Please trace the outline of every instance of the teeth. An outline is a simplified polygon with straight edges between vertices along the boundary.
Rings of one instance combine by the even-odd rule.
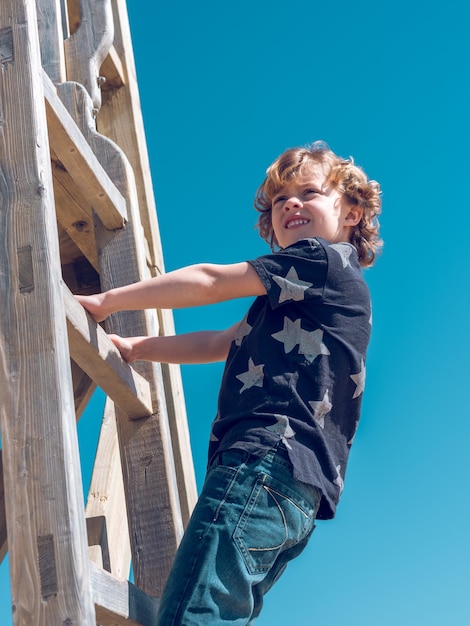
[[[308,220],[302,219],[296,219],[288,222],[288,223],[286,226],[288,229],[294,226],[298,226],[306,224],[308,224]]]

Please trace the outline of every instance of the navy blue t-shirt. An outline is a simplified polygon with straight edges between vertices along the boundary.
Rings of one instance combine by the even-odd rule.
[[[324,520],[334,517],[337,503],[342,492],[348,455],[358,424],[365,380],[365,358],[371,330],[371,312],[369,291],[363,278],[355,248],[349,243],[333,243],[317,238],[302,240],[280,251],[250,261],[266,289],[267,295],[256,298],[238,329],[227,358],[220,391],[217,416],[213,424],[209,449],[209,460],[213,459],[217,452],[231,448],[241,449],[261,458],[281,440],[284,444],[294,467],[294,478],[320,488],[323,495],[317,517]]]

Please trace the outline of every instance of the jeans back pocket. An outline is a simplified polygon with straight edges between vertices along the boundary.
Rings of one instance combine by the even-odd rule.
[[[317,503],[308,502],[303,495],[288,485],[267,474],[260,473],[254,485],[246,506],[234,532],[234,541],[244,560],[249,573],[254,574],[268,572],[281,552],[290,548],[303,541],[312,530],[314,526]]]

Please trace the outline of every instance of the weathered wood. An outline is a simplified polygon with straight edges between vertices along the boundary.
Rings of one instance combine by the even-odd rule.
[[[163,258],[145,136],[144,127],[136,78],[136,72],[125,0],[112,0],[115,26],[115,47],[125,68],[125,75],[129,77],[125,84],[108,100],[104,102],[97,119],[98,129],[122,148],[131,163],[135,178],[139,209],[144,231],[149,269],[152,277],[164,271]],[[162,365],[162,373],[174,455],[183,524],[187,522],[197,499],[197,494],[180,369],[178,365]],[[168,309],[158,312],[160,334],[166,335],[174,334],[173,314]]]
[[[119,352],[104,331],[75,299],[68,289],[64,286],[63,291],[67,320],[67,328],[71,357],[90,377],[108,395],[118,404],[129,418],[133,419],[153,414],[151,393],[149,383],[129,365],[122,358]]]
[[[52,165],[56,212],[58,221],[69,237],[97,271],[99,269],[91,206],[61,164],[53,160]]]
[[[194,471],[193,459],[190,441],[180,366],[172,364],[162,364],[162,374],[168,413],[178,487],[183,525],[186,527],[198,497]],[[165,309],[158,312],[162,334],[172,335],[175,333],[173,316],[171,311]]]
[[[111,572],[108,533],[106,519],[105,515],[98,515],[100,516],[86,517],[89,552],[93,552],[90,548],[98,547],[99,556],[99,566],[109,572]]]
[[[86,407],[96,389],[96,383],[71,359],[71,367],[74,395],[75,411],[77,420],[79,419]]]
[[[2,0],[0,7],[0,279],[0,409],[4,450],[0,452],[0,561],[7,548],[6,521],[10,530],[12,591],[15,623],[54,624],[155,624],[157,600],[93,567],[93,591],[85,536],[74,406],[78,418],[98,381],[108,395],[87,507],[90,538],[99,553],[97,561],[119,576],[128,576],[131,537],[135,580],[152,597],[160,594],[196,496],[179,367],[137,363],[138,374],[124,363],[102,329],[90,320],[62,284],[62,279],[84,293],[97,289],[99,277],[104,289],[138,280],[164,271],[130,38],[124,0]],[[171,334],[173,326],[171,311],[125,312],[111,317],[106,329],[123,334]],[[73,117],[62,104],[53,83],[65,80],[62,41],[72,35],[66,43],[68,79],[83,83],[91,97],[84,97],[79,84],[57,86]],[[100,82],[107,110],[98,118],[102,135],[96,132],[96,117],[101,103]],[[8,501],[7,511],[1,485],[3,460]],[[117,30],[115,47],[111,46],[113,27],[111,5]],[[57,229],[60,235],[63,279],[59,264]],[[152,415],[138,420],[128,420],[153,410]],[[55,226],[53,194],[56,202],[58,230]],[[126,491],[130,531],[125,519]],[[54,193],[51,184],[50,155],[52,160]],[[37,23],[42,49],[39,53]],[[101,73],[108,81],[96,81]]]
[[[63,33],[62,29],[63,21],[61,0],[36,0],[37,15],[42,65],[52,82],[62,82],[66,79],[65,66],[65,58],[63,44]]]
[[[0,79],[0,193],[2,204],[0,214],[0,344],[0,413],[2,432],[4,485],[8,498],[7,519],[12,599],[14,607],[14,623],[42,626],[69,623],[91,625],[96,623],[87,551],[79,457],[63,301],[48,138],[35,4],[28,0],[3,0],[0,4],[0,33],[2,56]]]
[[[173,560],[176,549],[182,534],[182,524],[172,447],[160,364],[137,362],[134,367],[150,382],[156,413],[149,418],[131,422],[118,407],[116,411],[132,547],[134,576],[137,585],[146,592],[156,596],[160,594]],[[107,172],[127,201],[128,221],[126,228],[111,235],[97,223],[96,236],[99,250],[101,286],[103,290],[138,281],[148,276],[144,250],[142,229],[139,215],[132,169],[124,155],[114,143],[96,132],[89,119],[90,109],[83,100],[89,99],[85,90],[75,83],[65,83],[58,88],[61,97]],[[106,331],[126,335],[149,335],[158,333],[156,311],[130,311],[112,315],[106,321]]]
[[[126,578],[130,575],[131,551],[127,518],[127,513],[119,448],[118,441],[114,403],[108,398],[106,402],[104,412],[86,507],[86,518],[105,518],[109,550],[109,564],[111,573],[121,578]],[[90,557],[97,565],[102,565],[102,553],[89,550]]]
[[[97,118],[97,127],[100,132],[114,141],[126,155],[132,167],[136,184],[138,206],[151,259],[151,267],[156,268],[159,273],[164,272],[164,266],[154,193],[150,171],[150,167],[136,75],[132,44],[125,0],[112,0],[115,36],[114,47],[123,67],[122,72],[127,79],[122,87],[113,93],[112,98],[108,98],[99,111]]]
[[[48,77],[44,73],[44,92],[46,99],[46,107],[50,146],[95,211],[99,214],[101,220],[107,229],[121,229],[126,219],[126,208],[125,201],[105,172],[103,168],[63,105],[57,95],[56,89]],[[91,214],[88,221],[92,222]]]
[[[159,600],[146,594],[134,585],[126,580],[121,580],[101,569],[93,563],[90,563],[93,585],[97,622],[102,626],[118,626],[122,625],[129,626],[155,626],[159,604]]]
[[[108,53],[113,42],[114,32],[111,0],[80,0],[80,23],[77,29],[65,43],[67,71],[67,78],[81,83],[86,89],[92,100],[94,108],[98,111],[101,106],[100,73],[101,66]]]

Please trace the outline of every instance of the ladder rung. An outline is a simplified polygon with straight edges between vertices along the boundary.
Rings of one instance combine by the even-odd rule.
[[[75,299],[65,284],[63,289],[67,321],[67,326],[71,357],[106,394],[132,419],[151,415],[153,410],[149,383],[128,364],[123,360],[119,352],[105,332]]]
[[[106,228],[112,230],[122,228],[127,218],[127,212],[125,199],[113,183],[103,168],[71,116],[59,98],[53,84],[45,72],[43,72],[43,82],[49,133],[49,140],[51,147],[79,188],[82,194],[86,197]]]
[[[159,600],[146,594],[129,581],[121,580],[98,567],[95,563],[90,561],[91,574],[97,622],[102,626],[116,626],[120,625],[153,626],[156,622]]]

